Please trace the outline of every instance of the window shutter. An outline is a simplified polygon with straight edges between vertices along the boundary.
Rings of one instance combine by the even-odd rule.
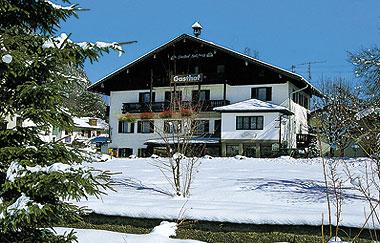
[[[137,132],[140,133],[142,132],[142,122],[140,121],[139,120],[137,124],[138,126]]]
[[[154,131],[154,121],[150,121],[150,133],[153,133]]]
[[[204,91],[205,93],[205,100],[208,100],[206,101],[210,100],[210,90],[206,90]]]
[[[272,99],[272,87],[268,87],[267,89],[266,87],[266,101],[271,101]]]
[[[204,127],[205,131],[203,132],[208,133],[209,133],[209,120],[206,120],[205,122],[205,126]]]
[[[171,92],[169,91],[165,91],[165,100],[166,102],[170,102],[171,100]]]
[[[119,121],[119,122],[118,126],[119,124],[118,129],[118,133],[123,133],[122,129],[123,131],[123,122],[121,121]]]
[[[256,88],[251,88],[251,98],[253,99],[257,99],[257,93],[258,89]]]
[[[179,93],[175,96],[178,96],[176,97],[179,102],[182,101],[182,91],[176,91]]]
[[[134,133],[134,131],[135,123],[130,123],[129,125],[131,126],[130,131],[130,133]]]
[[[152,92],[152,96],[151,101],[154,102],[155,102],[155,92]]]
[[[198,90],[193,90],[192,93],[192,101],[194,102],[198,102],[199,97],[198,99],[199,96],[198,95]]]

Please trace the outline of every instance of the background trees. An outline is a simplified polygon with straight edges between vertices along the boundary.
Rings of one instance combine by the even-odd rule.
[[[0,5],[0,122],[16,114],[23,120],[31,121],[34,125],[27,127],[18,126],[11,130],[1,125],[0,133],[0,242],[48,242],[71,241],[75,235],[57,236],[45,228],[71,221],[77,221],[86,210],[68,202],[90,195],[100,196],[107,187],[110,174],[106,172],[96,171],[90,167],[81,165],[87,155],[73,147],[57,143],[46,143],[38,136],[52,126],[70,130],[72,126],[71,115],[65,106],[66,88],[72,86],[74,81],[83,78],[77,73],[71,73],[72,78],[67,75],[67,70],[82,70],[85,59],[96,61],[100,52],[115,49],[121,52],[121,47],[116,43],[74,43],[67,34],[58,34],[60,22],[78,14],[79,6],[64,0],[67,6],[61,6],[48,1],[1,0]]]
[[[105,112],[106,106],[103,100],[101,95],[89,92],[87,89],[91,84],[91,83],[86,74],[82,68],[78,68],[68,67],[67,74],[68,78],[72,79],[72,82],[68,85],[64,87],[63,106],[68,109],[73,116],[82,117],[96,117],[100,118],[105,119]]]

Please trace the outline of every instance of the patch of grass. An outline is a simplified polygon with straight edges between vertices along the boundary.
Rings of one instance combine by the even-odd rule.
[[[288,233],[276,232],[216,232],[197,230],[190,230],[178,229],[177,232],[177,238],[184,239],[194,239],[206,242],[213,243],[269,243],[274,242],[307,243],[321,243],[321,237],[308,235],[296,235]]]
[[[63,226],[66,227],[76,228],[85,229],[92,229],[105,230],[109,231],[125,233],[138,234],[146,234],[151,232],[151,229],[141,227],[137,227],[130,225],[124,225],[104,224],[93,224],[86,222],[80,222],[82,223],[70,224]]]
[[[293,225],[264,225],[242,224],[204,221],[197,221],[195,222],[189,221],[180,225],[177,231],[177,238],[184,239],[193,239],[213,243],[265,243],[278,242],[301,243],[321,243],[321,230],[320,226]],[[110,216],[95,214],[90,214],[84,218],[84,222],[77,224],[64,225],[68,227],[90,229],[96,229],[135,234],[148,234],[155,226],[159,225],[162,219],[146,219],[115,216]],[[369,233],[367,231],[362,234],[363,239],[358,239],[358,242],[371,242]],[[359,229],[343,227],[344,231],[349,233],[353,237]],[[349,240],[349,237],[341,237],[341,238]],[[326,227],[324,233],[329,229]],[[326,235],[325,240],[329,239]]]

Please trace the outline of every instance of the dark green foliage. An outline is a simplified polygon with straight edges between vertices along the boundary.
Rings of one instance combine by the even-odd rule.
[[[89,156],[75,147],[44,141],[41,135],[53,127],[58,127],[69,130],[73,126],[71,115],[64,105],[65,94],[68,86],[73,86],[76,79],[69,70],[82,70],[85,59],[95,62],[103,50],[107,53],[110,49],[89,44],[85,47],[70,41],[69,36],[57,34],[59,23],[77,14],[78,6],[73,4],[68,8],[62,8],[47,1],[0,0],[0,123],[16,115],[30,124],[26,127],[18,126],[10,129],[0,126],[0,242],[70,242],[76,238],[72,233],[61,236],[56,235],[49,229],[55,225],[78,221],[88,211],[71,203],[89,195],[100,196],[109,185],[110,173],[98,171],[80,164]],[[65,5],[69,5],[70,1],[64,0]]]
[[[103,100],[101,95],[89,92],[87,89],[91,84],[91,83],[82,69],[78,69],[68,68],[68,76],[72,78],[73,80],[72,84],[65,87],[64,106],[69,109],[72,115],[79,117],[95,117],[105,119],[105,114],[106,106]]]

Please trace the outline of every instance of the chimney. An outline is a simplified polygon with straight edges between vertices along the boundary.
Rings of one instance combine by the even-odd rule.
[[[201,33],[202,28],[201,24],[197,21],[192,25],[193,31],[193,33],[195,37],[199,37]]]

